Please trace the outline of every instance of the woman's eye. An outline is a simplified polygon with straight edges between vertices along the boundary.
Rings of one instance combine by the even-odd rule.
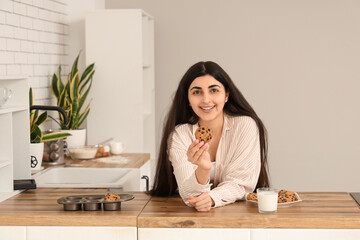
[[[214,88],[209,91],[212,93],[219,92],[219,90],[215,88]]]
[[[200,94],[200,92],[201,91],[197,90],[192,93],[195,95]]]

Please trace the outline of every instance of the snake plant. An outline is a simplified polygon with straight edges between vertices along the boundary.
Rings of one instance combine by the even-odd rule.
[[[80,78],[78,67],[79,53],[74,62],[71,70],[64,85],[61,79],[61,66],[58,67],[57,73],[54,73],[52,78],[51,87],[52,93],[56,96],[57,100],[57,106],[65,110],[69,120],[67,124],[65,124],[61,115],[59,115],[60,123],[53,118],[60,126],[62,129],[73,130],[79,129],[79,128],[84,121],[88,115],[90,110],[90,102],[82,113],[81,110],[85,102],[91,88],[94,73],[95,73],[94,67],[94,63],[88,66],[82,74]]]
[[[48,115],[46,111],[39,115],[39,110],[33,110],[31,111],[30,112],[30,142],[33,143],[38,143],[50,141],[53,141],[65,138],[69,136],[71,136],[72,135],[66,132],[54,132],[46,134],[43,134],[39,126],[48,119]],[[33,106],[33,101],[34,103],[32,88],[30,88],[29,95],[29,100],[30,106]]]

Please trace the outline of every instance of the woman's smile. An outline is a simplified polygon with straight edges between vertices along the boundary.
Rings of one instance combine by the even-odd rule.
[[[195,78],[191,84],[188,91],[188,96],[189,102],[191,107],[195,113],[199,118],[200,122],[204,123],[215,120],[222,119],[223,117],[223,110],[228,94],[223,84],[218,81],[213,77],[209,75],[206,75]]]
[[[214,106],[206,107],[200,107],[203,111],[207,113],[212,111],[215,107],[215,104]]]

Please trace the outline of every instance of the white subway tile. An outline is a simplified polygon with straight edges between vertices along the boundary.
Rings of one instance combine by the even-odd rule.
[[[51,87],[50,86],[50,76],[48,77],[39,77],[39,79],[40,81],[39,80],[40,87],[45,88]]]
[[[22,4],[23,3],[14,2],[14,13],[16,13],[22,15],[26,15],[26,5]]]
[[[39,35],[40,42],[45,42],[49,43],[53,42],[52,39],[52,35],[50,33],[46,32],[40,32]]]
[[[45,43],[35,42],[34,45],[34,53],[44,53],[46,48],[46,44]]]
[[[46,54],[39,54],[40,60],[40,64],[50,64],[51,56],[52,55]]]
[[[69,52],[69,46],[67,45],[62,45],[63,52],[61,53],[64,54],[68,54]]]
[[[15,52],[15,64],[28,64],[28,55],[30,55],[29,53],[17,52]]]
[[[31,17],[36,18],[39,16],[39,9],[38,7],[28,6],[27,7],[27,16]]]
[[[5,24],[6,18],[5,19],[6,12],[0,11],[0,22],[1,24]]]
[[[2,38],[0,38],[0,50],[6,50],[6,39]]]
[[[44,47],[45,45],[43,53],[50,54],[55,53],[54,46],[53,44],[47,43],[43,43]]]
[[[64,24],[69,24],[69,19],[68,15],[62,14],[56,14],[58,15],[57,18],[57,22]]]
[[[24,75],[29,76],[33,76],[34,74],[34,66],[32,65],[21,65],[21,70]]]
[[[43,20],[37,19],[33,19],[33,29],[37,30],[41,30],[44,31],[45,29],[45,25]]]
[[[54,33],[63,33],[63,24],[55,23],[51,23],[50,26],[50,31]]]
[[[20,16],[20,26],[25,28],[32,29],[33,23],[33,19],[29,17],[24,16]]]
[[[50,12],[44,9],[39,9],[39,14],[38,18],[49,21],[50,20],[51,20],[50,16]]]
[[[0,64],[0,75],[4,76],[7,75],[6,70],[6,65],[4,65]]]
[[[69,59],[68,55],[60,55],[60,60],[59,64],[63,65],[67,65],[69,63]]]
[[[68,5],[68,0],[52,0],[63,4],[65,5]]]
[[[21,51],[26,52],[30,52],[31,54],[34,50],[34,43],[29,41],[23,41],[22,39],[21,44]]]
[[[33,89],[33,93],[34,99],[36,102],[34,103],[39,104],[41,104],[37,101],[40,99],[40,89],[37,85],[37,87],[34,87],[30,84]]]
[[[49,88],[39,88],[40,92],[39,90],[40,95],[39,93],[39,99],[46,99],[50,97],[49,90]]]
[[[40,84],[39,77],[36,77],[33,76],[29,77],[30,86],[33,88],[33,92],[35,88],[39,88],[40,86]]]
[[[39,57],[40,59],[39,54],[31,53],[33,54],[29,54],[28,57],[28,63],[31,64],[38,64],[40,63],[39,59]]]
[[[7,65],[7,74],[10,75],[21,75],[21,72],[20,65]]]
[[[32,5],[38,7],[43,8],[43,0],[37,0],[33,1]]]
[[[9,12],[13,12],[13,8],[14,4],[13,1],[7,0],[1,0],[0,9],[1,10],[3,10]]]
[[[39,32],[34,30],[28,30],[28,40],[35,41],[39,41]]]
[[[64,4],[56,2],[57,1],[50,1],[49,4],[50,9],[49,7],[49,9],[63,14],[66,13],[66,9]]]
[[[61,61],[61,55],[52,55],[51,59],[51,63],[56,65],[56,70]]]
[[[49,70],[49,66],[47,65],[34,65],[34,75],[39,76],[48,76],[50,74]]]
[[[14,36],[14,27],[6,25],[4,25],[0,24],[0,37],[2,37],[13,38]]]
[[[69,26],[67,25],[65,25],[63,26],[64,30],[63,28],[63,33],[68,35],[69,33]]]
[[[20,16],[16,14],[8,13],[6,13],[6,24],[14,26],[17,26],[17,28],[20,24]]]
[[[27,29],[16,27],[18,28],[14,28],[14,38],[16,39],[27,40],[28,38],[28,31]]]
[[[0,64],[14,64],[14,54],[13,52],[1,51],[0,52]]]
[[[21,2],[26,4],[31,5],[33,4],[33,1],[31,0],[20,0]],[[35,3],[37,0],[34,0]]]
[[[53,64],[49,66],[48,67],[49,73],[49,77],[53,75],[53,73],[57,72],[58,66],[57,64]]]
[[[20,40],[11,39],[7,39],[7,50],[10,51],[20,51],[21,47],[20,46]]]

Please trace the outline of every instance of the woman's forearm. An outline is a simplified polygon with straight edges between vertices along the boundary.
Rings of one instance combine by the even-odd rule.
[[[203,185],[208,183],[211,171],[211,169],[207,170],[201,169],[203,168],[198,167],[195,171],[196,178],[199,184],[203,184]]]

